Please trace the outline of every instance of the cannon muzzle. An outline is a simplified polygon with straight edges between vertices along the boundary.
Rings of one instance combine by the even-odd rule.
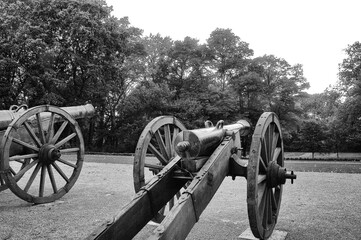
[[[241,136],[246,136],[250,131],[250,126],[249,122],[245,120],[241,120],[234,124],[228,125],[223,125],[223,120],[220,120],[215,127],[208,120],[205,125],[209,127],[193,130],[186,130],[179,133],[175,139],[174,144],[176,153],[183,158],[191,159],[200,156],[210,156],[212,153],[223,140],[225,136],[231,136],[238,133]]]

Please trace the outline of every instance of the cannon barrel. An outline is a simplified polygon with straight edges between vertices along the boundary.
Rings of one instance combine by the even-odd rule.
[[[72,106],[68,107],[64,107],[60,108],[62,109],[71,115],[74,119],[77,119],[94,116],[95,110],[92,104],[87,104],[86,105]],[[6,130],[10,123],[21,115],[27,110],[23,108],[21,108],[17,111],[11,110],[0,110],[0,131],[2,130]],[[41,113],[41,118],[45,120],[50,118],[51,113],[46,112],[42,112],[44,113]]]
[[[195,158],[199,156],[209,156],[221,142],[225,136],[235,134],[240,134],[240,136],[246,136],[250,131],[250,123],[245,120],[239,120],[237,123],[229,125],[223,125],[223,121],[219,121],[215,127],[209,127],[200,129],[192,130],[186,130],[179,133],[176,137],[174,143],[175,151],[180,157],[189,159],[191,158]]]

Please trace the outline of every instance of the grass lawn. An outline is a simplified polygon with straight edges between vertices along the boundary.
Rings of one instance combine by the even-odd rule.
[[[83,239],[103,223],[109,220],[126,204],[131,200],[134,195],[132,173],[132,157],[87,155],[81,174],[73,189],[60,199],[52,203],[40,205],[32,205],[18,198],[8,190],[0,192],[0,239],[20,239],[24,240],[31,239]],[[321,239],[319,240],[338,239],[353,240],[360,239],[361,233],[361,204],[359,204],[361,197],[360,185],[361,179],[360,169],[361,163],[357,162],[293,161],[286,161],[286,167],[295,170],[297,177],[293,185],[287,183],[284,188],[280,213],[276,229],[288,232],[287,240]],[[245,178],[238,178],[234,181],[227,177],[189,235],[188,240],[214,239],[221,240],[236,239],[245,229],[249,227],[246,201],[247,183]],[[135,239],[143,239],[152,231],[153,227],[148,225]]]

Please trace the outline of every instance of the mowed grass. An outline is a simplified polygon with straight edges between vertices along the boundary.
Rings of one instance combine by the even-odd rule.
[[[53,203],[38,205],[33,205],[18,198],[8,189],[0,193],[0,239],[44,240],[83,239],[88,236],[101,225],[114,217],[125,204],[129,203],[134,196],[132,170],[133,156],[99,155],[86,155],[82,171],[79,178],[69,193]],[[288,170],[295,170],[297,178],[292,186],[287,180],[283,193],[281,208],[276,229],[288,232],[287,240],[319,239],[324,240],[332,239],[359,240],[361,235],[361,205],[359,201],[361,197],[360,185],[361,179],[360,169],[361,164],[357,162],[294,161],[285,160],[285,165]],[[202,214],[200,220],[193,228],[187,239],[192,240],[216,239],[220,240],[237,239],[240,234],[249,227],[247,209],[247,180],[241,176],[234,181],[227,176],[210,203]],[[154,229],[148,224],[138,239],[142,239]]]
[[[349,162],[341,161],[343,162],[327,161],[306,161],[286,160],[285,162],[285,166],[287,170],[292,170],[296,172],[312,172],[345,173],[361,173],[361,163],[359,162]]]
[[[298,177],[292,186],[288,180],[284,189],[282,205],[276,229],[288,232],[287,240],[318,239],[322,240],[335,239],[360,239],[361,233],[361,206],[358,202],[361,196],[359,189],[359,183],[361,179],[361,163],[357,161],[328,161],[324,160],[319,161],[311,160],[285,160],[285,167],[289,170],[293,170]],[[208,239],[236,239],[249,226],[246,201],[246,179],[238,178],[234,181],[226,178],[202,216],[200,221],[196,224],[187,239],[191,240]],[[92,161],[100,160],[106,162],[133,164],[133,156],[109,156],[88,156],[87,160]]]
[[[324,160],[320,161],[308,160],[285,160],[285,166],[287,170],[292,170],[296,172],[319,172],[342,173],[361,173],[361,161],[328,161]],[[85,156],[85,162],[111,163],[120,164],[133,164],[134,158],[133,156],[113,155],[89,155],[91,154]]]
[[[319,153],[317,152],[313,154],[309,152],[285,152],[285,158],[288,159],[296,159],[300,160],[304,159],[308,159],[313,160],[311,159],[322,160],[353,160],[360,161],[361,159],[361,153],[345,153],[341,152],[339,153]]]

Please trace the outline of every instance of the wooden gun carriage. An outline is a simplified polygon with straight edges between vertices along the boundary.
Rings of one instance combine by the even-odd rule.
[[[59,108],[54,106],[47,105],[39,106],[28,109],[26,105],[17,106],[13,106],[8,110],[0,110],[0,138],[1,142],[0,149],[0,191],[4,190],[8,188],[15,194],[22,199],[31,203],[46,203],[54,201],[60,198],[70,190],[76,181],[80,173],[82,167],[84,156],[84,142],[80,127],[75,119],[89,117],[94,114],[94,107],[90,104],[85,105]]]
[[[131,239],[151,220],[160,223],[148,239],[185,239],[216,192],[223,180],[227,176],[235,177],[240,176],[247,178],[247,202],[249,223],[254,236],[261,239],[268,239],[273,231],[277,220],[280,208],[282,195],[282,187],[288,178],[292,181],[297,177],[292,173],[288,173],[284,167],[284,154],[281,128],[277,116],[273,113],[267,112],[260,117],[254,131],[248,160],[241,157],[241,138],[247,135],[250,130],[250,125],[245,119],[231,125],[225,125],[220,120],[215,127],[210,121],[205,122],[206,128],[193,130],[187,130],[179,120],[170,116],[161,116],[151,121],[142,132],[135,151],[134,172],[134,186],[137,193],[133,199],[110,221],[105,223],[93,232],[87,239]],[[147,167],[153,174],[147,175]]]

